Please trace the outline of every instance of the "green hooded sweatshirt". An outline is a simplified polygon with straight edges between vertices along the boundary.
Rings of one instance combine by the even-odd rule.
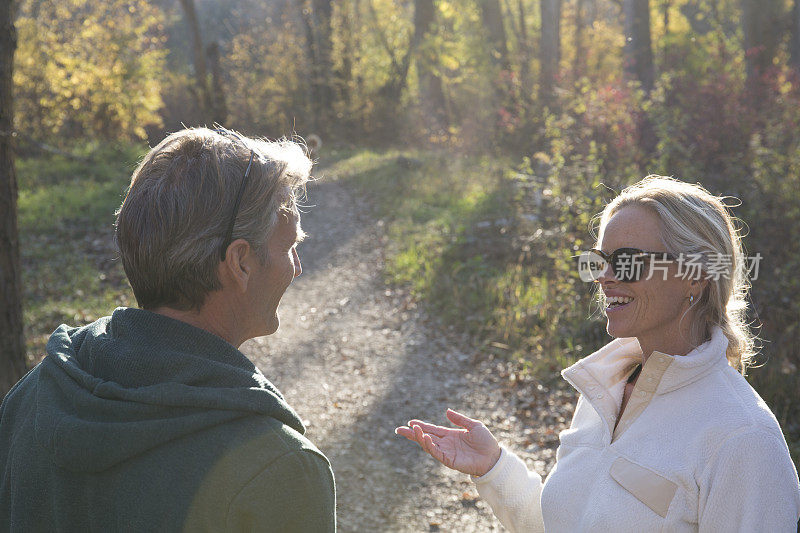
[[[333,475],[327,458],[305,437],[302,422],[271,383],[239,350],[211,333],[149,311],[121,307],[111,315],[79,329],[61,325],[48,340],[46,357],[7,393],[0,408],[0,531],[235,531],[322,532],[335,531],[335,493]]]

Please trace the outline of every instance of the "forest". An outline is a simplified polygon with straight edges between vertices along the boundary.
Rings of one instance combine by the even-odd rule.
[[[135,305],[118,264],[103,261],[111,245],[109,227],[138,157],[169,133],[187,126],[220,124],[250,135],[306,141],[318,162],[319,175],[348,179],[387,226],[389,252],[384,278],[454,326],[473,333],[484,350],[516,362],[522,375],[546,381],[558,379],[558,369],[607,342],[591,289],[577,277],[573,254],[592,245],[591,220],[619,190],[649,174],[673,176],[726,196],[740,223],[748,255],[763,257],[752,280],[750,320],[762,341],[758,365],[747,377],[776,414],[796,461],[800,450],[800,276],[800,30],[800,0],[179,0],[5,0],[0,25],[0,75],[4,76],[0,120],[0,227],[0,243],[16,242],[7,229],[19,230],[18,248],[4,244],[0,264],[22,264],[17,293],[1,278],[3,304],[20,306],[20,319],[7,313],[2,331],[24,331],[24,335],[0,335],[0,353],[24,355],[1,362],[5,389],[42,356],[47,336],[59,323],[87,323],[118,305]],[[5,163],[12,144],[16,162]]]

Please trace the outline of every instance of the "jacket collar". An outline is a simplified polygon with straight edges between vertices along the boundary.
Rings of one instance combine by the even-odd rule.
[[[642,362],[642,351],[637,339],[633,337],[616,339],[595,352],[562,371],[562,376],[576,388],[582,395],[597,396],[596,390],[604,391],[615,396],[636,363]],[[693,382],[707,374],[717,365],[728,364],[725,354],[729,342],[720,327],[714,326],[711,339],[694,349],[684,356],[677,356],[654,351],[645,363],[645,368],[656,367],[661,369],[658,373],[661,377],[654,391],[656,395],[674,391]]]

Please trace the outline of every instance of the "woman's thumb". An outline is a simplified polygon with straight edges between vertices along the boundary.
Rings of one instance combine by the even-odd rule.
[[[449,420],[453,423],[468,430],[470,430],[474,427],[481,424],[479,420],[472,419],[451,409],[447,409],[446,415]]]

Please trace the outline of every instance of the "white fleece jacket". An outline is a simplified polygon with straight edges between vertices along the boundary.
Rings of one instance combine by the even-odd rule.
[[[800,484],[784,438],[774,415],[743,377],[727,364],[725,353],[728,341],[719,327],[710,340],[683,357],[654,352],[643,367],[619,425],[615,427],[626,379],[642,356],[636,338],[617,339],[562,372],[563,377],[581,392],[570,428],[561,433],[556,465],[543,484],[540,475],[528,470],[523,461],[505,448],[498,463],[485,475],[474,479],[480,495],[487,501],[504,526],[513,532],[658,532],[795,532],[800,514]]]

